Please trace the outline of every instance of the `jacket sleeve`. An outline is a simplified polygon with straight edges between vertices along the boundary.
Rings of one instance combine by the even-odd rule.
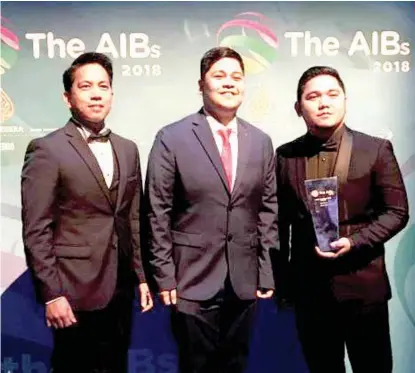
[[[276,149],[276,179],[277,189],[278,211],[278,224],[279,246],[279,250],[275,252],[273,259],[273,265],[275,274],[276,298],[286,299],[291,297],[291,288],[290,257],[290,232],[291,226],[289,206],[290,197],[286,191],[286,187],[284,181],[284,174],[286,171],[283,162],[283,158],[279,149]]]
[[[55,223],[55,213],[59,181],[59,167],[44,139],[35,139],[30,142],[27,148],[21,175],[21,196],[22,210],[23,240],[27,265],[34,278],[35,288],[40,301],[44,303],[63,295],[61,283],[56,269],[56,258],[53,251],[53,239]]]
[[[162,129],[157,135],[150,153],[148,162],[146,182],[145,200],[148,213],[150,240],[150,263],[155,280],[160,291],[176,289],[175,268],[172,255],[171,214],[173,203],[173,194],[175,179],[175,156]]]
[[[258,261],[259,265],[259,287],[266,289],[274,289],[274,282],[270,254],[271,249],[277,249],[279,245],[278,238],[277,215],[278,211],[276,189],[275,158],[271,139],[267,136],[267,141],[265,145],[264,158],[265,169],[264,170],[264,185],[262,199],[262,205],[259,213],[258,226],[259,242],[260,248]]]
[[[378,152],[378,156],[372,172],[373,178],[373,198],[375,198],[376,211],[377,213],[370,224],[350,236],[352,243],[352,249],[357,250],[373,246],[384,243],[395,235],[404,228],[409,219],[407,194],[398,163],[395,157],[392,145],[389,140],[385,140],[381,145]]]
[[[146,282],[143,265],[142,256],[141,224],[142,211],[141,213],[142,206],[143,194],[140,161],[139,153],[137,147],[135,146],[136,159],[137,165],[137,185],[133,200],[132,200],[130,213],[129,215],[131,231],[132,243],[133,255],[134,269],[137,277],[140,283]]]

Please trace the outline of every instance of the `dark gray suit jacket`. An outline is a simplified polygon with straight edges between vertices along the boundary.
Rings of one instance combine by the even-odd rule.
[[[209,299],[217,293],[223,284],[228,273],[235,292],[241,299],[254,299],[258,287],[274,289],[269,250],[277,246],[277,213],[275,165],[271,139],[257,128],[238,118],[238,158],[236,178],[232,193],[228,190],[225,175],[218,150],[205,115],[200,111],[161,129],[157,135],[149,157],[145,194],[149,216],[151,239],[152,265],[156,282],[160,290],[169,290],[177,287],[179,297],[196,301]]]
[[[21,183],[23,234],[27,263],[35,279],[35,286],[39,299],[43,303],[60,296],[66,296],[74,309],[89,310],[102,308],[109,302],[115,289],[117,277],[118,250],[123,250],[123,255],[130,259],[131,279],[145,282],[141,261],[140,244],[139,214],[142,185],[138,149],[133,142],[111,133],[110,140],[119,164],[119,177],[118,196],[115,206],[111,201],[110,194],[96,159],[74,124],[70,120],[66,126],[42,138],[33,140],[28,146],[23,167]]]

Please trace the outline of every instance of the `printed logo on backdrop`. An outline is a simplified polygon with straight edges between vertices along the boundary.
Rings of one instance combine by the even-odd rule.
[[[226,22],[218,29],[217,34],[218,44],[221,46],[228,46],[238,51],[242,56],[247,73],[256,74],[268,68],[276,60],[277,54],[278,40],[276,35],[266,24],[268,21],[264,15],[256,12],[244,12],[236,15],[235,19]]]
[[[216,33],[218,45],[230,47],[240,53],[243,59],[246,73],[250,75],[258,75],[269,69],[277,59],[278,39],[276,35],[270,26],[271,21],[262,14],[257,12],[244,12],[236,15],[235,18],[226,22],[220,26]],[[270,91],[266,84],[266,80],[259,77],[256,84],[251,88],[247,95],[246,104],[250,113],[250,119],[254,122],[261,122],[269,112],[270,108]]]
[[[291,31],[285,32],[284,37],[289,42],[290,57],[308,57],[315,56],[334,57],[345,53],[349,58],[371,57],[371,65],[370,70],[377,72],[409,72],[411,67],[410,55],[411,53],[409,41],[403,40],[399,32],[391,30],[366,32],[362,31],[358,31],[351,35],[349,40],[342,39],[341,42],[337,37],[329,35],[323,38],[315,35],[309,30],[305,31]]]
[[[0,75],[2,79],[2,86],[0,89],[1,93],[0,130],[1,139],[0,141],[1,165],[6,166],[22,162],[22,156],[21,152],[17,151],[26,146],[28,141],[27,135],[30,135],[31,130],[29,126],[16,115],[18,111],[12,97],[7,92],[6,84],[3,80],[3,76],[7,77],[10,82],[10,76],[14,74],[13,70],[19,59],[19,55],[21,52],[21,42],[17,34],[13,23],[7,18],[1,16],[1,23],[0,36],[1,40],[0,51]]]
[[[270,26],[271,21],[259,12],[245,12],[236,15],[234,19],[226,22],[217,30],[218,44],[233,48],[242,54],[249,73],[254,74],[262,71],[270,66],[277,59],[277,48],[280,43],[288,44],[289,58],[326,57],[333,57],[344,55],[357,61],[365,60],[364,65],[370,64],[369,69],[375,72],[409,72],[411,67],[411,49],[410,42],[402,37],[399,32],[392,30],[370,30],[350,32],[346,25],[342,25],[341,38],[332,35],[318,36],[311,30],[289,30],[283,33],[283,38],[279,40]],[[363,64],[355,62],[355,66]]]
[[[149,34],[141,32],[131,33],[102,33],[99,37],[96,42],[87,44],[85,41],[77,37],[64,37],[56,35],[51,31],[46,32],[32,33],[26,33],[25,37],[31,44],[33,57],[38,60],[44,56],[49,59],[64,58],[71,57],[73,60],[83,53],[89,51],[93,51],[106,54],[112,59],[125,61],[133,59],[134,63],[121,65],[121,76],[128,77],[156,77],[162,75],[162,70],[160,64],[153,62],[158,60],[161,56],[161,48],[159,44],[154,43]]]
[[[9,21],[3,17],[1,17],[1,30],[0,35],[1,39],[0,56],[0,75],[7,73],[13,66],[17,60],[20,48],[19,44],[19,40],[17,36],[10,28],[11,25]],[[7,94],[1,87],[1,123],[6,121],[13,116],[14,112],[14,105],[12,100]]]

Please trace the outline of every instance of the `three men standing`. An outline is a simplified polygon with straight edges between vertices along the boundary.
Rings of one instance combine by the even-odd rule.
[[[391,373],[392,365],[387,302],[391,295],[384,259],[384,243],[404,228],[408,220],[408,202],[401,174],[390,142],[360,133],[345,126],[346,103],[345,86],[337,71],[328,67],[314,67],[306,71],[299,80],[295,109],[307,124],[308,134],[278,148],[275,156],[270,137],[236,115],[245,95],[244,66],[241,56],[231,48],[217,47],[206,52],[201,61],[199,88],[204,102],[201,110],[163,128],[158,132],[149,157],[144,200],[149,237],[150,265],[164,304],[172,306],[172,328],[178,343],[180,373],[240,373],[244,371],[249,350],[249,338],[257,298],[270,298],[275,290],[269,250],[279,249],[278,293],[294,299],[297,326],[305,357],[311,373],[344,372],[344,347],[346,343],[354,373],[373,371]],[[32,273],[39,298],[46,306],[46,321],[54,330],[52,365],[55,373],[78,372],[126,372],[134,286],[139,283],[141,308],[146,312],[153,304],[144,273],[141,255],[142,239],[142,183],[138,149],[134,143],[115,134],[104,126],[112,101],[112,63],[100,53],[84,53],[64,73],[65,100],[73,115],[65,127],[29,143],[22,172],[22,205],[23,237],[28,266]],[[331,244],[333,252],[323,252],[318,248],[304,180],[338,176],[340,238]]]

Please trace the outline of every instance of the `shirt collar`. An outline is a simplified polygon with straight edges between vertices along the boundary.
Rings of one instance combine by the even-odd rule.
[[[77,119],[72,116],[71,119],[71,120],[76,126],[78,130],[82,136],[85,140],[89,140],[88,139],[92,133],[92,131],[78,119]],[[106,124],[104,122],[104,126],[99,132],[99,134],[103,133],[107,128]]]
[[[215,119],[212,115],[209,114],[205,108],[203,108],[203,111],[206,116],[206,118],[213,133],[216,134],[218,130],[231,129],[232,133],[238,134],[237,133],[238,126],[237,124],[237,120],[235,116],[226,126],[221,123]]]
[[[337,148],[339,147],[343,134],[345,130],[345,125],[341,125],[340,127],[336,129],[334,133],[327,140],[323,140],[314,135],[309,132],[308,131],[306,137],[308,142],[314,145],[318,146],[329,145],[334,146]]]

